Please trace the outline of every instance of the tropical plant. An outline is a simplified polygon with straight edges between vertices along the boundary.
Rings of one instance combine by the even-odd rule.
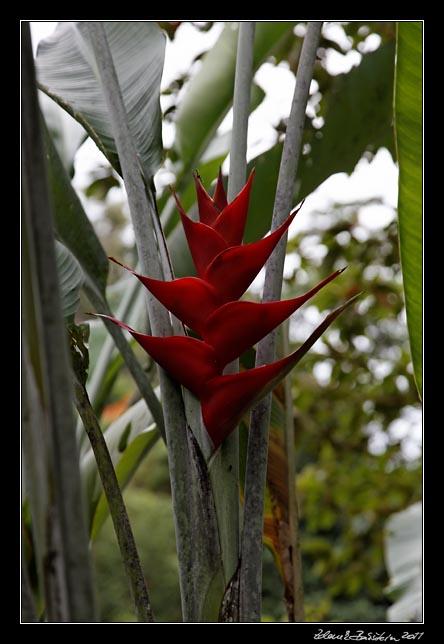
[[[346,291],[335,285],[325,307],[346,298],[293,353],[285,331],[276,361],[276,333],[269,333],[343,270],[334,247],[327,263],[332,274],[307,292],[281,301],[287,230],[295,215],[294,206],[334,172],[351,170],[364,152],[392,145],[391,114],[394,50],[394,23],[372,24],[350,23],[349,36],[357,47],[371,28],[379,32],[383,44],[346,75],[330,76],[316,60],[317,52],[333,45],[322,33],[322,22],[307,23],[302,39],[293,32],[304,25],[288,22],[226,24],[213,48],[204,57],[198,73],[182,89],[177,85],[169,90],[178,107],[162,116],[159,97],[166,39],[163,27],[172,39],[181,25],[149,22],[60,23],[53,35],[40,43],[36,59],[37,85],[51,101],[43,101],[44,120],[39,113],[29,37],[24,24],[23,87],[24,197],[24,371],[26,375],[24,417],[25,483],[23,513],[23,621],[97,621],[86,530],[94,540],[110,510],[138,621],[155,620],[135,542],[121,492],[159,439],[167,444],[183,621],[259,621],[261,617],[263,539],[271,547],[283,583],[288,620],[304,620],[304,606],[295,469],[303,507],[316,502],[315,473],[295,458],[295,434],[291,384],[277,385],[361,290],[355,269]],[[129,279],[115,272],[115,283],[108,284],[109,261],[71,182],[75,149],[67,140],[83,141],[78,129],[71,140],[72,122],[53,110],[56,103],[77,120],[114,168],[94,183],[94,191],[125,184],[137,251],[127,262],[135,266]],[[264,97],[252,80],[253,73],[269,56],[290,61],[298,79],[284,138],[249,163],[254,172],[246,184],[248,115]],[[140,395],[103,432],[104,410],[125,365]],[[154,179],[163,159],[161,122],[174,114],[176,135],[164,165],[174,173],[174,192],[155,193]],[[305,116],[313,71],[323,96],[319,113],[325,122],[320,132]],[[397,77],[397,149],[410,159],[401,128],[406,110],[401,69]],[[267,260],[262,303],[239,300]],[[419,388],[417,309],[408,315],[416,378]],[[206,191],[229,151],[230,163],[227,195],[220,171],[213,198]],[[233,104],[233,124],[231,145],[216,130]],[[77,324],[79,296],[83,311],[94,310],[102,322]],[[160,366],[156,372],[148,360],[122,332],[127,331]],[[407,301],[418,302],[408,283],[413,270],[405,271]],[[307,545],[313,527],[304,515],[301,524]],[[333,456],[326,448],[321,455],[327,465]],[[412,500],[403,495],[392,511]],[[408,248],[408,232],[401,237],[402,248]],[[418,115],[409,126],[414,138]],[[367,99],[378,94],[377,108]],[[79,412],[76,425],[72,402]],[[254,405],[250,420],[244,415]]]

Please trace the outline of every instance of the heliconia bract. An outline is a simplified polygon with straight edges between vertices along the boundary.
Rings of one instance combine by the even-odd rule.
[[[187,216],[174,192],[182,223],[198,277],[184,277],[168,281],[156,280],[140,274],[110,258],[135,275],[148,290],[175,316],[200,337],[176,336],[161,338],[139,333],[122,322],[106,315],[100,315],[128,331],[151,357],[177,381],[201,400],[203,423],[216,449],[233,430],[244,415],[257,401],[271,391],[298,362],[331,323],[355,298],[350,300],[328,315],[302,346],[289,356],[279,361],[235,374],[223,375],[224,368],[278,326],[309,299],[345,269],[337,270],[305,294],[289,300],[266,303],[239,301],[287,231],[298,211],[293,211],[284,223],[272,233],[255,243],[242,244],[254,172],[250,176],[248,182],[234,200],[228,203],[220,171],[213,199],[204,188],[199,178],[195,175],[199,219],[196,223]]]

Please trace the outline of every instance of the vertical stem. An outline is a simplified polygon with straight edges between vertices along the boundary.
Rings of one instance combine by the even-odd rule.
[[[232,201],[246,184],[246,161],[248,126],[248,121],[250,110],[251,87],[253,74],[253,65],[255,22],[241,22],[239,28],[233,104],[233,125],[230,152],[230,163],[228,187],[228,201]]]
[[[211,470],[221,544],[224,571],[226,583],[231,579],[237,568],[239,555],[240,525],[239,473],[239,436],[237,428],[224,442],[216,457]],[[233,127],[230,154],[230,165],[228,187],[228,200],[232,201],[245,184],[247,163],[246,159],[248,124],[253,66],[253,54],[255,27],[255,22],[242,22],[239,27],[233,105]],[[226,367],[224,373],[238,373],[240,361],[236,360]]]
[[[299,519],[296,492],[295,441],[293,408],[291,386],[291,377],[287,376],[284,380],[285,402],[285,445],[288,473],[288,493],[289,539],[291,570],[292,577],[291,586],[293,590],[292,605],[287,608],[289,615],[290,621],[300,622],[304,621],[304,600],[301,557],[299,533]],[[290,352],[289,333],[289,325],[288,320],[282,326],[282,354],[287,356]]]
[[[22,23],[22,149],[25,226],[29,251],[29,262],[33,284],[34,302],[41,354],[41,371],[43,386],[42,406],[45,411],[45,430],[49,454],[47,475],[50,498],[50,505],[46,518],[50,543],[44,574],[55,584],[46,592],[50,603],[46,607],[52,621],[90,622],[95,620],[95,604],[89,548],[80,482],[79,461],[72,405],[72,390],[66,333],[61,309],[54,244],[52,206],[49,191],[32,52],[29,23]],[[60,561],[60,574],[56,580],[53,573],[54,567]]]
[[[21,569],[21,614],[22,622],[27,623],[37,623],[38,621],[34,601],[23,555],[22,554]]]
[[[162,437],[165,441],[164,415],[160,404],[149,381],[140,364],[137,360],[129,344],[125,338],[121,329],[114,324],[105,320],[105,325],[115,345],[119,351],[127,367],[137,384],[140,392],[146,403],[150,411]],[[113,315],[105,298],[94,289],[86,289],[89,298],[95,309],[108,315]]]
[[[96,405],[96,401],[99,395],[105,375],[113,356],[113,354],[116,350],[116,345],[114,340],[109,332],[104,341],[97,359],[87,387],[88,397],[94,409],[97,409]],[[140,284],[136,281],[131,280],[128,284],[123,297],[115,314],[118,319],[125,319],[129,311],[135,300]],[[81,451],[87,443],[87,437],[80,419],[79,419],[76,430],[77,438]],[[163,414],[160,408],[160,416],[163,426]]]
[[[103,261],[108,266],[108,260],[102,247],[94,232],[68,176],[42,117],[45,135],[46,149],[51,190],[54,198],[55,226],[61,240],[74,254],[80,261],[86,277],[84,289],[89,299],[98,310],[107,313],[109,309],[105,295],[106,271],[96,271],[91,268],[92,257],[97,257],[100,267]],[[162,409],[146,375],[137,360],[121,329],[110,323],[108,329],[146,403],[164,438]],[[79,237],[83,234],[88,235],[90,250],[79,257]],[[139,284],[135,279],[126,290],[124,299],[131,298],[131,292],[135,293]],[[103,378],[103,369],[94,369],[95,383],[100,383]],[[80,447],[86,438],[82,427],[76,434],[81,438]],[[78,232],[73,232],[73,223],[78,217],[80,226]],[[69,223],[66,216],[67,209],[72,209]],[[107,360],[102,361],[102,367],[106,367]],[[94,396],[90,396],[94,405]],[[111,343],[112,349],[115,343]]]
[[[48,550],[51,545],[48,537],[49,523],[47,519],[49,512],[50,502],[48,472],[48,440],[45,413],[42,402],[42,391],[35,377],[36,371],[42,371],[31,358],[28,342],[29,334],[24,334],[22,341],[22,426],[23,479],[22,494],[26,496],[29,508],[32,537],[32,547],[35,566],[36,581],[35,585],[37,595],[46,600],[45,592],[49,584],[45,579],[44,566]],[[22,561],[23,573],[29,582],[28,574],[25,568],[26,562],[22,554]],[[25,318],[29,315],[30,308],[25,303],[23,307]],[[58,561],[55,557],[53,569],[56,573]],[[22,539],[22,552],[26,545]],[[26,287],[24,282],[22,291],[26,292]],[[22,611],[26,610],[22,600]],[[26,273],[26,261],[24,267]]]
[[[244,522],[241,547],[240,592],[240,621],[260,621],[261,614],[262,562],[262,544],[264,502],[268,449],[268,436],[271,408],[271,394],[254,408],[251,415],[247,460],[245,489]],[[272,230],[276,229],[288,215],[292,206],[293,191],[301,147],[306,107],[319,38],[323,22],[309,22],[301,52],[298,68],[296,85],[282,155],[272,221]],[[263,302],[275,301],[280,298],[287,235],[284,236],[267,263],[263,297]],[[271,333],[258,344],[256,360],[257,366],[273,362],[275,354],[275,333]]]
[[[172,381],[163,369],[158,368],[164,415],[176,533],[183,616],[185,621],[199,621],[205,608],[205,600],[209,587],[217,574],[220,561],[212,533],[201,521],[202,511],[214,512],[209,495],[212,491],[206,486],[199,488],[203,494],[197,495],[196,486],[203,481],[195,479],[199,474],[199,467],[196,463],[196,446],[190,443],[189,431],[180,387]],[[157,217],[153,194],[146,190],[138,160],[137,153],[128,123],[124,102],[103,23],[99,22],[89,22],[88,29],[105,100],[107,105],[127,193],[130,211],[142,272],[158,279],[163,279],[153,221]],[[149,293],[147,299],[151,328],[155,335],[166,336],[171,335],[171,324],[168,312]]]
[[[137,617],[139,622],[154,622],[153,615],[141,565],[129,519],[112,461],[102,431],[92,408],[85,387],[76,380],[75,384],[77,409],[82,420],[94,454],[98,470],[108,504],[118,542],[123,563],[128,579]]]

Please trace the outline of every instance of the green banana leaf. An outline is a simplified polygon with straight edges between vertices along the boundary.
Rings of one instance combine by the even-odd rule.
[[[394,603],[389,608],[387,612],[388,622],[399,622],[420,621],[422,617],[422,502],[410,506],[401,512],[393,514],[386,523],[384,546],[385,552],[385,558],[390,579],[386,592],[394,599]]]
[[[55,244],[57,269],[59,281],[62,310],[66,323],[74,322],[74,318],[80,302],[80,291],[84,282],[84,278],[82,270],[78,262],[69,250],[57,240]]]
[[[397,52],[395,98],[394,104],[396,141],[399,169],[398,215],[401,259],[409,337],[415,377],[419,395],[422,396],[422,22],[399,22],[397,32]]]
[[[127,484],[142,459],[159,438],[159,434],[153,423],[152,417],[144,400],[140,400],[123,413],[120,417],[111,424],[104,435],[120,484],[122,488]],[[82,456],[80,466],[84,497],[88,503],[88,522],[94,539],[108,512],[108,507],[102,489],[93,451],[90,447]]]
[[[203,59],[202,66],[191,82],[177,112],[175,147],[184,166],[192,166],[196,164],[214,136],[215,132],[232,105],[237,47],[237,24],[227,23],[224,30],[215,44]],[[295,26],[295,22],[257,22],[254,46],[253,68],[255,71]]]
[[[306,197],[334,173],[344,172],[351,174],[363,154],[368,151],[374,153],[381,147],[386,147],[393,153],[392,100],[393,80],[394,42],[389,42],[375,51],[364,55],[361,64],[346,74],[341,74],[334,77],[321,102],[321,113],[325,122],[321,130],[316,132],[307,122],[303,140],[309,152],[301,155],[298,168],[298,175],[294,190],[294,204]],[[279,143],[251,161],[248,169],[255,167],[255,179],[252,187],[249,216],[245,234],[245,242],[256,241],[268,231],[270,227],[283,144]]]
[[[103,22],[115,66],[128,116],[128,122],[146,179],[150,181],[161,164],[162,154],[160,94],[160,84],[163,68],[165,45],[165,36],[156,23],[146,21],[114,22]],[[39,87],[81,123],[88,133],[116,170],[120,170],[111,122],[101,87],[90,40],[87,22],[60,22],[53,34],[39,43],[36,62]]]

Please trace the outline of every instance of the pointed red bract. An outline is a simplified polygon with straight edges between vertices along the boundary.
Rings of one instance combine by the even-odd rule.
[[[129,331],[147,353],[176,380],[200,399],[205,427],[216,448],[220,445],[253,405],[272,390],[298,362],[336,317],[357,298],[352,299],[331,313],[298,350],[282,360],[237,374],[223,375],[223,368],[274,329],[324,286],[340,274],[342,269],[333,273],[304,295],[284,301],[260,303],[238,301],[257,275],[288,229],[298,211],[294,211],[278,229],[258,242],[242,245],[253,177],[253,171],[246,185],[232,202],[228,204],[220,170],[213,200],[207,193],[198,177],[194,176],[196,188],[200,222],[194,222],[187,216],[173,190],[189,246],[199,277],[185,277],[167,282],[144,276],[112,259],[136,276],[155,298],[186,325],[201,336],[203,340],[182,336],[162,338],[141,334],[116,319],[106,315],[101,316]]]
[[[218,254],[227,248],[227,243],[219,233],[211,227],[200,222],[194,222],[180,209],[181,218],[188,244],[198,275],[203,277],[209,265]]]
[[[184,323],[200,335],[203,335],[205,320],[219,307],[228,302],[238,300],[253,281],[281,238],[285,234],[298,211],[291,214],[286,221],[277,230],[261,240],[251,244],[231,247],[219,253],[209,266],[202,279],[189,277],[181,278],[168,282],[157,280],[144,276],[125,266],[113,258],[109,258],[134,274],[162,304]]]
[[[218,254],[207,269],[204,279],[211,284],[224,302],[238,300],[251,284],[267,260],[282,237],[286,233],[296,214],[294,211],[278,229],[266,237],[255,243],[231,247]]]
[[[248,211],[248,206],[252,181],[254,175],[253,170],[248,182],[236,198],[222,210],[212,224],[192,221],[184,211],[175,192],[172,190],[181,218],[184,230],[190,250],[198,275],[202,277],[213,259],[224,249],[241,244],[244,233]]]
[[[215,221],[212,226],[226,241],[227,246],[233,246],[242,244],[247,218],[252,183],[254,176],[253,169],[247,183],[238,195],[221,212]]]
[[[163,305],[186,325],[202,336],[206,318],[224,303],[212,286],[202,279],[194,277],[179,278],[168,282],[160,280],[156,280],[140,274],[111,257],[109,258],[136,276],[142,283]]]
[[[304,295],[292,299],[267,303],[258,303],[242,301],[230,302],[220,307],[207,319],[203,333],[203,339],[214,348],[220,362],[224,366],[239,357],[250,347],[267,335],[291,315],[323,287],[343,272],[344,268],[333,273]]]
[[[185,336],[157,337],[139,333],[124,323],[108,315],[98,314],[98,316],[109,320],[129,332],[148,354],[177,381],[198,397],[202,394],[205,384],[212,378],[220,374],[222,370],[212,347],[200,340]]]
[[[357,295],[330,313],[305,342],[294,352],[285,358],[266,366],[262,366],[233,375],[217,376],[207,382],[201,395],[202,415],[206,429],[216,449],[239,423],[247,412],[262,398],[272,391],[276,386],[297,364],[341,312],[355,301]]]
[[[228,204],[227,197],[223,181],[222,169],[220,167],[219,170],[218,177],[214,194],[213,201],[216,206],[220,211],[224,209]]]
[[[205,319],[219,307],[224,302],[212,286],[200,278],[188,277],[176,279],[170,282],[164,282],[137,275],[139,279],[156,298],[170,311],[186,325],[202,336]]]
[[[193,175],[195,183],[197,198],[199,218],[202,223],[212,226],[219,215],[222,209],[217,206],[204,188],[197,174]]]

